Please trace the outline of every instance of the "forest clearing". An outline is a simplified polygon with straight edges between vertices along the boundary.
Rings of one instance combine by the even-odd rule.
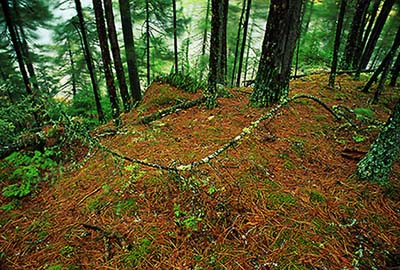
[[[390,179],[390,184],[385,186],[358,181],[354,175],[358,160],[364,156],[379,130],[377,123],[384,123],[399,95],[398,87],[383,95],[378,105],[371,106],[367,103],[373,94],[362,94],[358,88],[362,83],[349,80],[348,75],[338,76],[340,88],[326,88],[327,75],[315,75],[291,81],[291,95],[306,93],[318,98],[329,106],[345,106],[352,111],[348,116],[356,126],[352,126],[344,119],[338,121],[322,106],[311,100],[296,100],[278,110],[272,118],[263,122],[248,135],[211,161],[189,171],[178,172],[156,169],[124,161],[100,149],[90,149],[80,141],[72,146],[76,153],[76,161],[65,165],[61,171],[52,172],[54,178],[42,182],[33,194],[20,200],[18,208],[1,212],[1,269],[353,269],[395,269],[399,266],[400,216],[399,194],[400,164],[396,161]],[[154,82],[137,111],[123,114],[123,125],[115,135],[112,123],[99,127],[92,132],[104,146],[128,157],[168,166],[190,163],[211,154],[272,108],[254,108],[247,106],[251,88],[228,89],[233,97],[217,98],[218,106],[210,111],[202,105],[179,111],[145,125],[136,123],[139,117],[173,105],[179,101],[195,100],[200,94],[189,94],[164,83]],[[2,197],[1,205],[10,201]]]

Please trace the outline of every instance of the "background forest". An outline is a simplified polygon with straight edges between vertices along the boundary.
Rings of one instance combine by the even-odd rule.
[[[1,0],[0,21],[0,186],[2,190],[0,230],[3,242],[0,251],[0,269],[96,269],[101,268],[130,269],[173,268],[182,269],[350,269],[395,269],[400,266],[399,233],[398,154],[400,150],[400,109],[398,79],[400,68],[400,2],[396,0],[323,0],[282,1],[248,0]],[[30,265],[24,256],[38,257]],[[40,214],[42,207],[53,214]],[[81,246],[80,239],[91,239]],[[59,221],[65,212],[65,221]]]

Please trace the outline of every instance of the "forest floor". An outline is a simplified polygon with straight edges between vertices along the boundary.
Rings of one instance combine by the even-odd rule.
[[[356,269],[400,269],[400,163],[396,161],[390,179],[390,185],[384,186],[357,181],[354,174],[358,160],[365,155],[380,129],[368,117],[385,122],[400,94],[398,88],[386,88],[378,105],[368,105],[374,93],[362,94],[359,88],[364,82],[354,82],[346,75],[338,76],[336,89],[326,88],[328,76],[314,75],[292,81],[290,95],[305,93],[317,97],[330,106],[343,104],[358,114],[347,113],[358,127],[348,126],[345,121],[338,121],[323,107],[311,100],[297,100],[278,110],[274,117],[261,123],[255,130],[213,160],[188,172],[177,173],[122,161],[109,153],[99,150],[87,155],[88,147],[78,145],[74,148],[80,157],[76,163],[66,164],[57,179],[45,182],[35,194],[22,199],[19,208],[0,212],[0,269]],[[206,157],[233,138],[271,108],[253,108],[248,106],[251,88],[229,89],[232,98],[218,98],[218,106],[210,111],[202,105],[179,111],[147,125],[135,124],[139,117],[173,105],[180,101],[198,98],[201,93],[191,94],[162,83],[153,83],[137,110],[123,115],[123,126],[117,134],[105,135],[112,123],[102,126],[94,131],[103,145],[126,156],[168,166],[190,163]],[[0,195],[0,206],[10,201]]]

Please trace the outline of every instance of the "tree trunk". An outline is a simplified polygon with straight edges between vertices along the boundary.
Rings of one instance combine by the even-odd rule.
[[[314,7],[314,0],[311,0],[309,9],[308,7],[303,8],[308,10],[308,16],[307,16],[304,24],[304,28],[301,29],[301,32],[304,33],[304,37],[308,31],[311,20],[312,15]],[[303,37],[302,42],[300,45],[303,45],[305,38],[304,39]],[[307,6],[306,2],[304,5]],[[304,12],[304,16],[305,14],[307,12]],[[307,0],[306,1],[307,3]]]
[[[357,3],[355,12],[352,20],[350,32],[347,39],[344,55],[344,58],[342,66],[343,69],[352,69],[356,67],[357,61],[356,57],[357,51],[359,51],[361,47],[363,30],[364,30],[364,24],[369,5],[371,0],[358,0]]]
[[[340,9],[337,22],[337,27],[336,31],[334,47],[332,60],[331,71],[329,79],[329,87],[334,87],[337,68],[338,56],[339,51],[340,47],[341,36],[343,25],[344,18],[347,2],[347,0],[341,0]]]
[[[37,78],[33,64],[31,53],[29,51],[29,45],[28,45],[26,36],[22,24],[22,19],[19,12],[18,5],[19,7],[17,0],[13,0],[13,8],[14,14],[16,18],[17,23],[15,30],[17,37],[18,40],[21,47],[25,65],[26,65],[28,73],[29,73],[30,81],[32,84],[34,90],[38,92],[39,88]]]
[[[209,66],[208,89],[208,98],[206,102],[208,108],[212,108],[216,106],[215,102],[216,92],[217,83],[223,84],[224,80],[223,75],[223,69],[221,55],[223,54],[222,50],[223,36],[224,31],[222,25],[224,21],[223,17],[224,15],[224,2],[217,0],[212,0],[212,7],[211,34],[210,51]]]
[[[72,94],[74,98],[77,92],[76,74],[75,67],[75,63],[73,57],[73,55],[71,49],[71,45],[69,40],[67,37],[67,42],[68,54],[70,62],[71,68],[71,72],[72,90]]]
[[[3,12],[7,27],[9,31],[12,44],[14,48],[17,58],[17,60],[21,74],[22,75],[26,91],[29,95],[33,96],[33,93],[29,79],[25,66],[23,58],[22,50],[19,42],[18,41],[17,35],[14,26],[14,24],[10,15],[10,11],[7,0],[1,0],[1,3]]]
[[[381,0],[375,0],[373,4],[371,12],[369,13],[368,20],[368,24],[363,34],[361,46],[359,54],[356,56],[359,62],[363,51],[370,35],[371,31],[375,21],[378,10]]]
[[[398,156],[400,149],[400,101],[398,101],[391,116],[382,131],[378,136],[374,143],[371,146],[367,154],[358,164],[356,173],[360,179],[374,183],[386,184],[394,162]]]
[[[146,60],[147,78],[147,85],[150,85],[150,22],[149,5],[149,1],[151,0],[146,0]]]
[[[392,69],[391,76],[391,80],[389,86],[395,87],[396,86],[396,82],[398,78],[400,71],[400,51],[397,57],[396,61]]]
[[[227,28],[228,12],[229,0],[219,0],[221,1],[221,5],[220,7],[222,8],[221,12],[222,15],[219,27],[220,27],[220,44],[219,42],[220,50],[220,54],[218,58],[219,64],[219,71],[217,74],[217,80],[221,85],[225,85],[226,84],[227,74],[227,43],[226,39],[227,35]]]
[[[239,22],[237,35],[236,40],[235,50],[234,55],[233,67],[231,77],[231,86],[233,86],[234,80],[236,73],[236,66],[238,55],[240,40],[241,33],[243,22],[244,14],[245,12],[246,0],[243,0],[242,4],[242,8],[240,17]]]
[[[243,32],[243,37],[241,45],[241,49],[239,58],[239,62],[237,78],[236,86],[238,87],[240,86],[240,82],[242,70],[243,61],[245,48],[247,35],[249,19],[250,18],[251,0],[247,0],[247,3],[246,14],[243,27],[244,27]]]
[[[252,22],[249,35],[249,39],[247,49],[245,61],[244,76],[244,81],[248,80],[247,79],[248,66],[249,60],[250,50],[252,42],[252,37],[254,26],[254,20],[253,18]]]
[[[130,4],[129,0],[119,0],[120,11],[123,36],[125,47],[125,51],[128,70],[129,83],[131,95],[134,101],[138,101],[141,100],[141,89],[137,66],[136,61],[136,55],[135,51],[133,33],[132,26],[132,22],[130,8]]]
[[[101,0],[92,0],[95,16],[96,21],[96,25],[99,41],[102,56],[103,64],[103,68],[109,97],[111,105],[112,112],[112,116],[114,121],[114,125],[118,128],[121,124],[120,114],[119,110],[118,101],[113,78],[111,60],[107,38],[106,28],[105,25]]]
[[[385,72],[386,69],[389,69],[391,62],[396,52],[400,45],[400,26],[397,32],[396,36],[391,48],[377,69],[364,87],[362,91],[362,92],[367,93],[369,89],[372,85],[377,79],[380,74]],[[375,99],[374,97],[374,102],[377,102],[378,97],[376,97]],[[379,92],[378,95],[379,97]]]
[[[210,0],[207,0],[206,16],[205,19],[205,28],[203,34],[203,38],[201,54],[203,56],[205,55],[206,47],[208,36],[207,34],[208,30],[209,13],[210,11]]]
[[[288,95],[290,71],[292,61],[300,24],[300,17],[303,1],[288,0],[282,1],[276,0],[272,0],[270,7],[266,29],[262,47],[262,52],[257,74],[255,80],[255,85],[250,100],[251,104],[257,106],[268,106],[279,99]]]
[[[380,35],[394,3],[395,3],[395,0],[385,0],[383,6],[375,24],[375,25],[369,38],[360,61],[359,70],[364,69],[366,68],[368,64],[372,54]]]
[[[113,57],[115,70],[119,86],[120,93],[123,103],[124,111],[127,112],[131,109],[131,102],[127,87],[125,75],[121,58],[117,34],[115,26],[114,15],[112,5],[112,0],[104,0],[104,7],[106,20],[107,24],[108,36],[110,42],[112,55]]]
[[[177,74],[179,70],[178,65],[178,48],[177,33],[177,29],[176,8],[176,0],[172,0],[173,12],[173,27],[174,45],[174,64],[175,74]]]
[[[74,0],[75,2],[77,14],[79,20],[80,30],[84,47],[84,51],[85,61],[89,72],[93,90],[95,101],[98,117],[99,122],[101,122],[101,123],[105,121],[104,114],[101,106],[100,99],[100,93],[97,81],[93,64],[92,56],[88,41],[85,24],[80,0]]]

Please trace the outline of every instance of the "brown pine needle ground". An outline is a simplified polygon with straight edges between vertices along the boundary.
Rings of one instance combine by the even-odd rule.
[[[319,105],[310,101],[299,100],[280,110],[272,120],[264,122],[250,135],[209,163],[180,175],[120,161],[99,150],[81,168],[65,172],[53,184],[43,185],[41,191],[22,200],[21,208],[8,211],[1,210],[0,231],[0,269],[7,269],[374,269],[396,269],[400,264],[400,208],[399,183],[400,167],[397,161],[390,179],[392,186],[385,187],[358,181],[351,175],[355,172],[357,161],[367,150],[380,130],[370,124],[354,117],[359,130],[337,121]],[[232,90],[233,98],[218,98],[218,108],[207,110],[203,105],[183,110],[144,126],[133,124],[138,118],[174,104],[178,101],[197,99],[201,94],[192,95],[156,82],[149,89],[139,111],[123,115],[124,125],[120,134],[102,137],[102,144],[127,156],[169,166],[189,163],[205,157],[233,138],[269,109],[248,108],[250,89]],[[385,122],[400,92],[395,88],[387,88],[378,106],[367,105],[373,94],[362,94],[357,88],[363,84],[342,76],[337,77],[339,89],[325,88],[328,77],[315,75],[291,82],[291,95],[305,93],[316,96],[329,105],[344,105],[351,109],[371,107],[377,120]],[[7,199],[1,196],[1,205],[8,203]],[[97,129],[98,134],[111,124]],[[82,147],[82,159],[86,154],[86,148]]]

